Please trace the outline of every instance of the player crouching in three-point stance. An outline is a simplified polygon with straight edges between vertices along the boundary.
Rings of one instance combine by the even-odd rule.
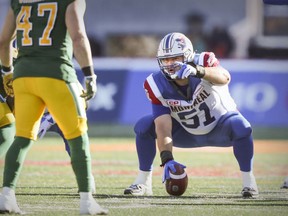
[[[160,71],[152,74],[145,79],[144,87],[147,95],[152,104],[152,114],[141,118],[136,124],[134,129],[136,134],[136,145],[139,162],[139,172],[137,177],[133,184],[124,190],[124,194],[141,195],[152,195],[152,169],[153,163],[156,153],[156,140],[164,170],[163,171],[163,181],[169,179],[169,169],[173,170],[175,164],[180,164],[174,160],[172,151],[173,146],[181,148],[191,148],[207,146],[222,147],[233,147],[234,154],[237,160],[241,170],[243,187],[241,192],[243,197],[254,197],[258,196],[258,191],[256,182],[252,171],[253,151],[253,142],[251,125],[239,112],[234,101],[231,97],[228,89],[228,85],[230,81],[230,75],[228,71],[220,66],[218,61],[212,52],[203,52],[199,54],[194,53],[191,41],[184,35],[180,33],[170,33],[163,38],[160,43],[157,55],[157,59],[160,67]]]

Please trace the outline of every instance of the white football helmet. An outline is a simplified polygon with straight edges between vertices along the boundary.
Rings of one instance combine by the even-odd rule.
[[[181,33],[176,32],[174,33],[170,33],[165,36],[160,42],[157,54],[157,58],[160,69],[165,76],[165,77],[169,79],[170,80],[175,78],[171,77],[176,71],[180,70],[181,66],[179,64],[175,63],[168,65],[167,65],[163,63],[163,59],[177,57],[181,56],[182,58],[183,56],[183,63],[192,62],[195,54],[193,48],[193,46],[191,42],[185,35]]]

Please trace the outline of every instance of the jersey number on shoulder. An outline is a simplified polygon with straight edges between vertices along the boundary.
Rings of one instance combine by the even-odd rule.
[[[47,23],[43,31],[42,35],[39,39],[39,45],[42,46],[48,46],[52,45],[52,40],[50,36],[52,30],[55,24],[56,17],[57,13],[57,3],[56,2],[52,3],[46,3],[38,4],[37,14],[39,17],[43,17],[46,11],[47,12],[49,13]],[[17,30],[23,30],[22,46],[32,46],[33,44],[32,38],[29,35],[29,34],[33,27],[32,23],[29,20],[31,16],[31,14],[32,6],[22,6],[20,11],[17,17]]]
[[[198,116],[198,115],[193,114],[198,111],[195,108],[188,112],[183,112],[178,114],[180,119],[181,119],[183,125],[188,128],[195,129],[199,127],[200,125],[200,120]],[[215,117],[213,116],[211,116],[209,108],[205,102],[199,106],[199,110],[202,111],[204,111],[205,115],[205,116],[204,123],[203,121],[204,126],[208,125],[215,121]],[[187,123],[187,120],[192,120],[193,123]]]

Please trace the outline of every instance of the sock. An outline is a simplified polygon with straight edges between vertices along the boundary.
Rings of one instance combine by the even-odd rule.
[[[243,188],[245,187],[249,187],[255,189],[257,192],[258,190],[258,189],[254,175],[252,171],[248,172],[243,172],[242,170],[241,174],[242,172],[242,178]]]
[[[156,155],[156,140],[155,142],[156,137],[154,121],[152,116],[150,115],[149,115],[142,118],[136,123],[134,127],[134,131],[136,135],[136,147],[139,163],[139,169],[145,171],[151,171],[152,169],[154,159]]]
[[[3,187],[8,187],[12,189],[15,189],[24,161],[27,153],[29,149],[32,145],[35,142],[31,140],[26,138],[20,137],[15,137],[14,141],[11,146],[8,150],[5,159],[4,175],[3,180]]]
[[[13,123],[6,125],[2,127],[1,126],[0,135],[0,158],[5,155],[5,154],[12,143],[14,139],[15,133],[15,124]]]
[[[6,196],[14,196],[15,198],[15,191],[11,188],[7,187],[3,187],[2,192],[3,195]]]
[[[80,195],[80,200],[86,200],[93,199],[92,193],[90,192],[81,192],[79,193]]]
[[[250,136],[240,139],[234,141],[233,144],[233,151],[239,165],[241,171],[248,172],[252,170],[253,162],[253,156],[254,152],[253,141],[251,134]]]
[[[143,184],[149,187],[153,186],[152,185],[152,171],[145,171],[139,170],[138,174],[136,178],[136,179],[133,184]]]
[[[91,192],[91,158],[89,146],[89,141],[88,134],[86,133],[76,138],[69,140],[68,141],[70,147],[71,155],[71,162],[73,170],[76,176],[77,184],[78,184],[79,192]]]
[[[141,135],[137,135],[136,138],[136,146],[139,164],[139,168],[140,170],[151,171],[153,166],[153,162],[156,155],[156,148],[155,139],[151,138]]]

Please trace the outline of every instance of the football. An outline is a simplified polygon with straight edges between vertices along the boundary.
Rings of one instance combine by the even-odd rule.
[[[171,178],[166,180],[165,185],[165,186],[167,193],[173,196],[181,196],[186,191],[188,184],[188,177],[184,169],[178,165],[175,165],[176,172],[171,172],[171,169],[170,172],[170,176]]]

